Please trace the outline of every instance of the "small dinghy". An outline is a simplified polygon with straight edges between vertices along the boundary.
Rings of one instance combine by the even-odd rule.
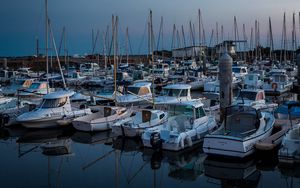
[[[131,110],[124,107],[110,107],[107,106],[103,107],[99,107],[98,112],[77,118],[72,121],[72,123],[75,129],[82,131],[103,131],[111,129],[111,126],[116,122],[121,119],[123,119],[131,115]]]
[[[212,133],[205,136],[204,139],[203,148],[204,152],[210,155],[228,157],[244,158],[254,153],[255,149],[254,146],[258,141],[270,136],[272,132],[275,121],[274,117],[271,113],[267,112],[261,112],[260,110],[247,106],[243,106],[237,105],[226,108],[225,112],[225,116],[224,120],[222,124],[217,130]]]
[[[159,110],[150,110],[146,109],[148,110],[143,110],[135,112],[133,115],[117,122],[112,126],[112,131],[118,136],[123,136],[130,137],[141,136],[145,129],[148,128],[154,127],[166,122],[168,116],[166,112]]]

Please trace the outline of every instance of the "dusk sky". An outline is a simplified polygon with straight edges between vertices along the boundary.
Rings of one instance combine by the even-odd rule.
[[[111,23],[111,18],[112,14],[119,16],[119,35],[120,45],[124,47],[125,29],[128,26],[133,53],[145,53],[147,50],[147,36],[142,44],[142,42],[149,10],[152,9],[153,13],[153,25],[156,38],[159,30],[160,18],[164,17],[164,49],[170,49],[171,45],[172,27],[174,23],[179,27],[183,24],[188,34],[188,22],[191,20],[197,28],[197,10],[201,9],[206,35],[206,40],[209,41],[211,31],[215,26],[217,21],[219,25],[224,25],[224,37],[227,39],[233,39],[233,17],[236,16],[239,28],[239,35],[242,36],[242,23],[246,24],[246,34],[250,39],[250,28],[254,26],[255,19],[258,19],[260,23],[261,44],[265,46],[268,26],[268,16],[272,18],[274,42],[280,48],[283,14],[286,11],[288,40],[290,40],[292,25],[292,15],[294,11],[298,15],[296,16],[297,38],[299,42],[299,14],[300,0],[187,0],[82,0],[49,0],[49,14],[55,35],[56,42],[58,45],[63,26],[66,26],[67,40],[67,45],[70,55],[77,54],[91,53],[91,38],[92,29],[96,30],[105,31],[107,25]],[[35,54],[35,38],[39,36],[41,48],[44,48],[44,0],[0,0],[0,21],[1,25],[0,36],[0,56],[10,56],[31,55]],[[98,42],[96,51],[102,51],[102,35]],[[196,30],[196,41],[198,41],[198,29]]]

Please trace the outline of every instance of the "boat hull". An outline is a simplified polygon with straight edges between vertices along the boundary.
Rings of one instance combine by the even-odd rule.
[[[245,158],[255,152],[255,143],[262,139],[271,135],[273,126],[272,128],[271,126],[265,133],[249,139],[245,140],[235,137],[224,136],[220,135],[208,135],[204,138],[203,149],[204,152],[209,155],[216,156],[230,157],[239,158]]]

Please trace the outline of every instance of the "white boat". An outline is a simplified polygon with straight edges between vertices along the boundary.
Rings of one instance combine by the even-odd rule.
[[[273,103],[267,104],[265,98],[265,94],[264,90],[260,89],[242,89],[234,100],[232,104],[234,105],[243,104],[243,105],[253,107],[253,108],[271,112],[275,111],[278,106],[278,104],[277,103]]]
[[[157,126],[162,124],[166,122],[168,116],[166,112],[159,110],[151,110],[146,109],[136,112],[132,115],[131,116],[121,120],[112,125],[112,132],[118,136],[122,136],[131,137],[141,136],[145,129]]]
[[[247,89],[251,88],[260,89],[263,87],[263,79],[261,75],[256,73],[250,73],[246,75],[245,76],[243,84],[244,82],[244,88]]]
[[[17,116],[25,112],[29,111],[29,107],[28,102],[24,101],[18,101],[18,99],[17,98],[7,97],[0,97],[0,126],[9,126],[15,124],[16,124],[16,120]]]
[[[164,87],[163,88],[162,95],[160,96],[155,97],[154,102],[157,105],[162,105],[176,103],[181,102],[193,100],[191,98],[191,90],[190,92],[191,86],[187,84],[171,84]]]
[[[85,76],[91,76],[95,75],[95,72],[100,70],[100,68],[98,64],[96,63],[83,63],[85,64],[81,64],[80,67],[80,72]]]
[[[217,100],[218,98],[219,100],[219,95],[220,85],[218,77],[216,77],[216,79],[212,81],[210,80],[204,83],[204,90],[203,95],[208,98]],[[232,78],[232,88],[234,89],[238,88],[239,84],[241,84],[242,80],[240,77],[236,77],[233,73]]]
[[[137,82],[132,85],[128,86],[127,91],[125,91],[125,94],[116,96],[116,102],[121,105],[134,105],[147,103],[148,104],[152,102],[154,100],[152,100],[151,83],[147,82]]]
[[[293,128],[288,131],[285,135],[282,141],[282,144],[280,149],[278,152],[278,156],[279,162],[284,163],[289,163],[291,164],[300,162],[300,123],[295,125],[294,124]]]
[[[263,85],[263,89],[265,90],[266,94],[276,95],[280,95],[283,93],[290,91],[293,85],[293,84],[292,80],[291,82],[288,76],[284,71],[279,71],[279,70],[276,72],[272,72],[271,76],[266,80],[265,81]],[[275,71],[274,69],[273,71]]]
[[[142,136],[143,146],[155,149],[159,149],[177,151],[185,149],[194,145],[202,141],[204,135],[217,128],[217,125],[214,117],[210,116],[207,116],[203,108],[203,103],[199,100],[195,100],[191,101],[181,102],[174,104],[170,104],[168,112],[168,121],[162,125],[152,128],[146,129]]]
[[[22,90],[21,89],[18,95],[22,98],[35,97],[40,97],[47,94],[48,92],[53,91],[52,87],[51,89],[48,83],[44,81],[36,81],[31,84],[29,88]]]
[[[2,89],[2,94],[6,96],[12,96],[16,95],[17,91],[19,90],[23,90],[29,88],[32,83],[33,83],[34,79],[17,79],[14,81],[8,86]]]
[[[237,78],[242,78],[242,79],[248,74],[248,70],[246,66],[232,66],[232,71]]]
[[[67,78],[65,78],[67,84],[72,85],[81,85],[84,81],[86,78],[86,76],[83,76],[80,72],[76,71],[73,72],[69,74]]]
[[[102,106],[104,107],[97,108],[98,112],[77,118],[72,121],[72,123],[75,129],[82,131],[103,131],[111,129],[111,126],[116,122],[121,119],[123,119],[131,115],[131,110],[123,107],[114,107]]]
[[[28,128],[43,128],[56,127],[65,122],[67,123],[71,120],[77,117],[83,116],[91,113],[91,109],[85,109],[79,110],[71,108],[70,97],[75,93],[72,91],[61,90],[59,91],[53,92],[43,96],[43,100],[39,106],[33,110],[25,113],[17,117],[16,121],[20,123],[24,126]]]
[[[254,153],[255,151],[254,145],[259,141],[271,135],[273,127],[275,120],[274,116],[268,112],[262,112],[251,107],[235,105],[227,108],[225,112],[225,118],[221,126],[217,130],[212,133],[205,136],[203,146],[203,151],[209,155],[244,158]]]
[[[17,71],[1,70],[0,71],[0,82],[3,83],[9,83],[10,81],[11,80],[15,78],[17,74]]]

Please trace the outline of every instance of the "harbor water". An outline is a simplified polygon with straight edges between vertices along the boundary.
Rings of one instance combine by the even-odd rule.
[[[117,138],[109,131],[89,133],[77,131],[71,127],[54,129],[30,130],[17,125],[9,128],[2,128],[0,134],[1,165],[0,172],[1,187],[7,188],[14,187],[300,187],[300,166],[295,165],[287,166],[280,165],[275,152],[271,155],[255,155],[243,161],[238,161],[231,159],[221,159],[209,158],[202,152],[202,143],[182,152],[158,152],[142,147],[141,141],[136,139]],[[292,99],[296,99],[297,95],[287,95]]]

